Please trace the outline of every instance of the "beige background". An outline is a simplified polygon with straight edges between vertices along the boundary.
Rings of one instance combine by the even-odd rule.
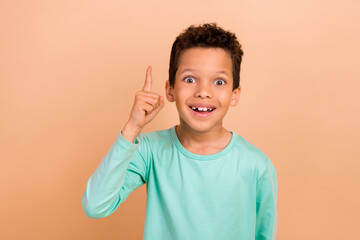
[[[170,49],[175,37],[185,28],[192,24],[215,21],[221,26],[236,33],[245,51],[241,75],[242,92],[239,105],[229,111],[224,127],[235,131],[269,155],[277,170],[279,186],[278,193],[278,240],[317,239],[359,239],[360,185],[359,111],[360,99],[359,48],[360,34],[359,1],[318,0],[292,1],[281,0],[234,1],[130,1],[101,0],[73,1],[12,1],[0,1],[0,239],[142,239],[146,198],[145,185],[137,190],[108,218],[96,220],[85,217],[81,205],[81,198],[88,179],[112,144],[128,117],[135,92],[142,87],[147,65],[153,65],[154,90],[164,95],[164,84],[167,77]],[[168,128],[178,123],[175,105],[168,103],[155,120],[147,126],[146,131]]]

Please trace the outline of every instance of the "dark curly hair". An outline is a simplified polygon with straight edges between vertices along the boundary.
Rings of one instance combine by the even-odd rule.
[[[178,69],[179,58],[184,51],[190,48],[196,47],[213,48],[221,48],[229,53],[231,57],[232,63],[233,86],[233,90],[239,87],[240,79],[240,67],[242,59],[243,54],[243,50],[241,49],[241,45],[238,41],[234,33],[225,30],[220,27],[215,23],[206,23],[199,26],[192,25],[183,31],[176,39],[173,44],[170,57],[169,72],[169,81],[171,86],[174,87],[175,83],[175,76]]]

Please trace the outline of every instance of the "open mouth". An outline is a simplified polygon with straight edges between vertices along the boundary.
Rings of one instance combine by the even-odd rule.
[[[215,110],[215,108],[201,107],[197,107],[189,106],[193,111],[198,112],[211,112]]]

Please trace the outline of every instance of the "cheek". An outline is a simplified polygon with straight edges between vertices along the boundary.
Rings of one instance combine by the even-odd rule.
[[[178,107],[184,105],[186,98],[186,96],[185,96],[183,91],[176,91],[174,95],[175,99],[176,106]]]
[[[181,86],[178,86],[176,93],[176,96],[177,100],[181,101],[185,101],[189,96],[191,93],[191,92],[190,88]]]
[[[228,96],[223,96],[220,101],[222,106],[224,109],[228,109],[229,107],[232,103],[232,101],[231,96],[226,95]]]
[[[230,102],[232,97],[232,92],[224,91],[220,91],[216,93],[217,98],[221,101],[221,102],[226,103]]]

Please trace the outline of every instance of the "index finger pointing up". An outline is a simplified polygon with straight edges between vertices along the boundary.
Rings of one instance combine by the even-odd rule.
[[[142,90],[145,91],[151,91],[152,79],[152,70],[151,66],[148,66],[146,73],[146,77],[144,85]]]

